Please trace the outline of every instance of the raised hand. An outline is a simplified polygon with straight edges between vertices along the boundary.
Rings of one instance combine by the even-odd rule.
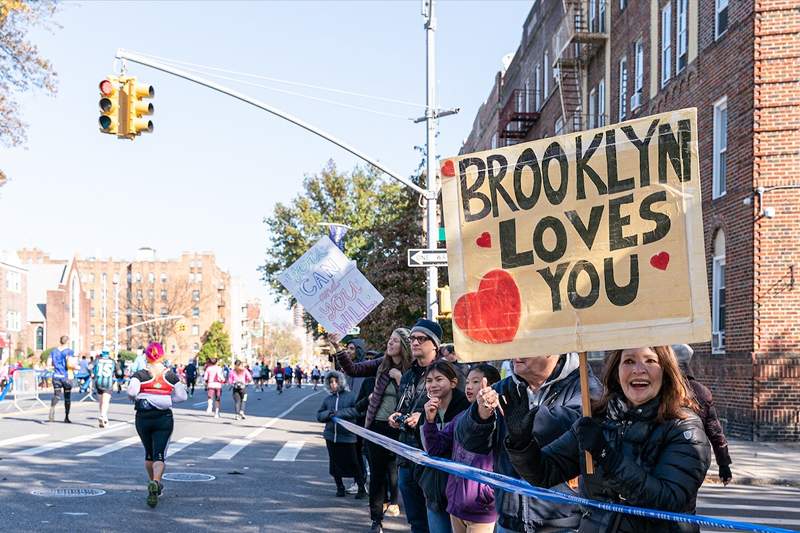
[[[483,378],[481,384],[481,388],[478,392],[476,400],[478,411],[480,418],[487,421],[493,414],[494,410],[500,406],[499,401],[499,397],[497,393],[493,388],[489,386],[486,378]]]
[[[438,409],[440,405],[440,399],[435,397],[429,400],[424,406],[424,410],[426,419],[429,423],[434,423],[435,419]]]

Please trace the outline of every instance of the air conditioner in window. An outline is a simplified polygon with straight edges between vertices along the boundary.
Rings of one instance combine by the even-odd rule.
[[[717,331],[712,333],[712,352],[717,352],[724,351],[725,347],[725,331]]]
[[[633,93],[630,100],[630,106],[631,110],[634,110],[638,108],[642,103],[642,93],[641,91]]]

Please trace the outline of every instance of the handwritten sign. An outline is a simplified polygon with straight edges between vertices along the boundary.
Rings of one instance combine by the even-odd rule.
[[[441,170],[450,284],[453,306],[454,337],[460,357],[474,361],[677,343],[707,341],[711,335],[704,249],[695,108],[646,117],[607,127],[446,159]]]
[[[383,297],[357,268],[355,262],[349,260],[326,235],[285,271],[278,276],[280,282],[326,330],[338,333],[343,336],[354,327],[382,302]]]

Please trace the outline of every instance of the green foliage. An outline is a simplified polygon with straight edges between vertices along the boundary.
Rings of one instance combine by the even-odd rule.
[[[231,346],[229,336],[221,322],[215,320],[211,325],[208,331],[203,335],[202,339],[203,343],[197,355],[199,365],[203,366],[209,357],[217,358],[219,363],[231,364]]]
[[[345,255],[356,261],[359,268],[384,297],[383,303],[360,324],[362,335],[372,347],[382,349],[392,330],[398,326],[411,324],[424,313],[425,269],[408,268],[406,264],[407,249],[421,247],[423,240],[421,220],[423,214],[418,202],[418,195],[406,187],[372,172],[357,168],[349,173],[339,172],[331,160],[319,174],[305,177],[304,190],[287,205],[277,203],[271,216],[264,218],[269,234],[265,265],[260,268],[263,280],[276,291],[278,300],[293,301],[276,277],[299,258],[323,235],[327,235],[327,228],[318,224],[324,222],[344,224],[351,226],[345,237]],[[306,322],[310,331],[316,331],[316,322],[307,315]]]
[[[120,350],[117,358],[127,362],[132,362],[136,359],[137,355],[137,353],[131,351],[125,350]]]
[[[48,360],[49,360],[50,354],[54,348],[55,347],[51,347],[46,349],[41,353],[40,358],[41,363],[46,364],[47,364]]]

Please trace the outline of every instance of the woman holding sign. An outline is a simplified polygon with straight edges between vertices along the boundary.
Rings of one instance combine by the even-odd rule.
[[[593,408],[594,416],[581,418],[561,438],[542,448],[530,436],[530,428],[525,428],[529,404],[512,395],[501,399],[507,419],[521,420],[521,424],[510,424],[506,444],[513,465],[523,478],[537,486],[550,487],[585,472],[585,451],[590,451],[595,465],[594,473],[583,477],[586,496],[593,499],[658,510],[694,514],[697,492],[710,465],[710,448],[701,420],[694,411],[696,407],[691,392],[681,374],[675,355],[669,345],[613,351],[607,360],[604,380],[605,394]],[[699,531],[698,526],[611,512],[587,507],[581,518],[580,531],[648,532]]]

